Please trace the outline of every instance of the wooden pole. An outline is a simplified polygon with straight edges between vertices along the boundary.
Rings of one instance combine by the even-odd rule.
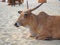
[[[27,1],[27,9],[29,9],[28,0]]]

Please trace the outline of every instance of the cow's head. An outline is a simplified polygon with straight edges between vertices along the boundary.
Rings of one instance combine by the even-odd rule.
[[[27,11],[19,11],[17,12],[21,15],[20,16],[15,24],[16,28],[17,27],[21,26],[19,25],[24,26],[29,25],[31,21],[29,20],[33,20],[32,16],[33,14],[31,12],[36,9],[44,3],[42,3],[40,4],[36,7],[32,9],[27,9]]]

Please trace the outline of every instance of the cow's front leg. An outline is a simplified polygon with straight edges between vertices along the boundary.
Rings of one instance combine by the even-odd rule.
[[[39,40],[52,40],[52,38],[50,34],[46,32],[47,33],[43,32],[41,33],[38,35],[37,35],[36,39]]]
[[[17,1],[19,2],[19,7],[21,3],[21,0]]]
[[[40,36],[35,38],[38,40],[52,40],[52,37]]]
[[[31,33],[30,37],[36,37],[37,33],[36,35],[33,31],[33,33]]]
[[[12,0],[12,5],[14,5],[15,7],[16,2],[15,4],[15,0]]]
[[[31,33],[30,37],[37,37],[37,33],[33,31],[30,31],[30,35]]]

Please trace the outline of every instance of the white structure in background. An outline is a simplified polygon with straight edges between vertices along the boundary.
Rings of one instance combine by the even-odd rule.
[[[0,0],[1,3],[3,1],[1,0]],[[6,1],[7,3],[7,0]]]
[[[47,0],[47,2],[60,2],[60,0]]]
[[[0,0],[1,3],[2,0]]]
[[[7,3],[7,0],[6,1]]]

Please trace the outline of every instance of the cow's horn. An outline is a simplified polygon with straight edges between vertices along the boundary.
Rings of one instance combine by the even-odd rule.
[[[30,10],[33,11],[41,6],[43,3],[40,4],[36,7]]]
[[[29,9],[28,2],[28,0],[27,1],[27,9]]]

